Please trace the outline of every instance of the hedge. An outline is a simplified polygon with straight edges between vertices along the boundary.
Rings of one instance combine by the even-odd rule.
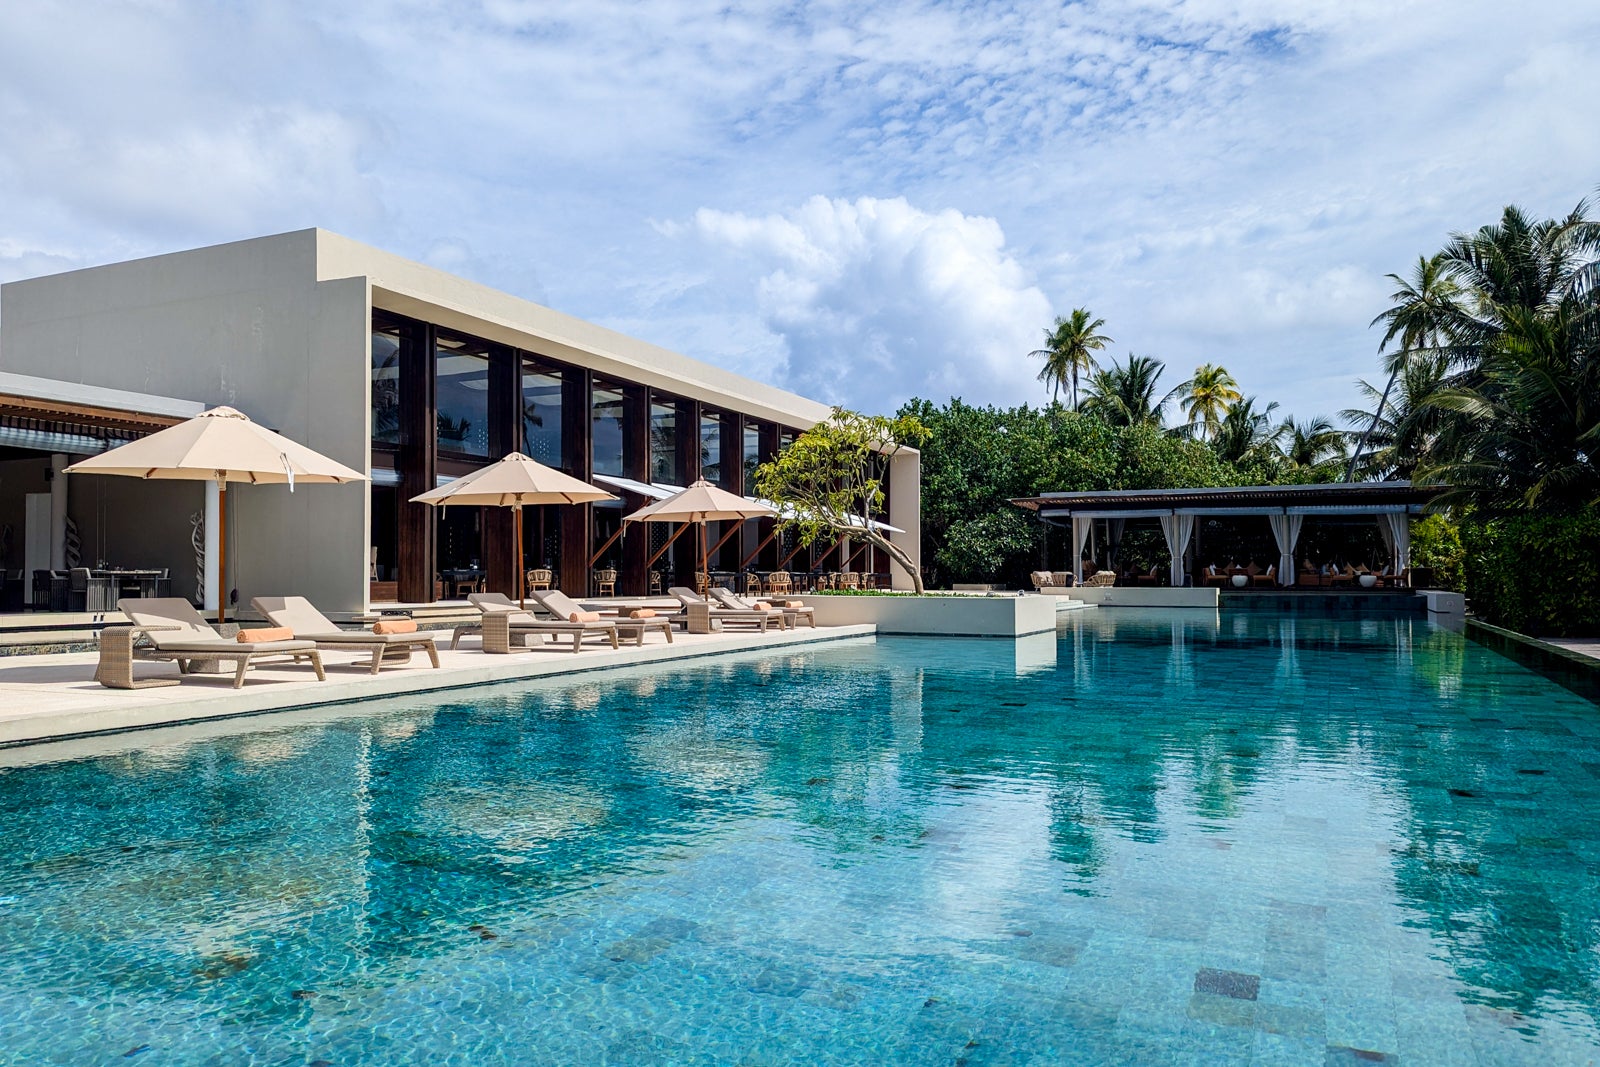
[[[1538,637],[1600,634],[1600,512],[1592,510],[1574,514],[1505,516],[1489,519],[1469,519],[1461,524],[1466,590],[1475,614],[1497,625]]]

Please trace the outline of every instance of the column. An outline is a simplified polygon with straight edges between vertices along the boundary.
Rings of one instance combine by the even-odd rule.
[[[562,379],[562,443],[563,465],[567,473],[586,482],[593,480],[592,426],[592,377],[585,368],[569,367],[564,371]],[[588,558],[593,549],[592,504],[577,504],[560,507],[560,571],[557,584],[567,595],[575,598],[588,596],[589,586]]]
[[[68,477],[63,472],[68,463],[68,457],[64,454],[53,454],[50,461],[51,481],[50,536],[51,540],[50,569],[59,571],[66,569],[65,539],[68,508]]]
[[[437,469],[437,414],[433,328],[423,323],[411,323],[402,333],[400,352],[400,442],[396,459],[400,479],[398,513],[398,597],[402,602],[431,603],[435,598],[437,520],[433,507],[412,502],[411,498],[435,488]]]

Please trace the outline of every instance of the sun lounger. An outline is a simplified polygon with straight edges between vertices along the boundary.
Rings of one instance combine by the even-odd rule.
[[[795,629],[802,619],[812,628],[816,628],[815,617],[815,609],[809,606],[793,607],[785,603],[773,604],[773,609],[782,612],[784,624],[790,629]],[[724,586],[710,589],[711,596],[722,608],[743,611],[760,611],[756,603],[740,597]]]
[[[262,597],[251,599],[251,606],[276,626],[291,629],[297,640],[310,640],[321,651],[371,652],[370,673],[377,674],[386,656],[392,662],[407,662],[414,651],[425,651],[435,669],[440,666],[434,634],[418,632],[381,634],[366,630],[344,631],[322,614],[304,597]],[[396,653],[405,654],[405,659],[398,659]]]
[[[784,612],[779,609],[760,611],[745,609],[732,609],[718,606],[702,598],[693,590],[687,587],[671,587],[668,591],[684,605],[686,611],[692,617],[696,608],[708,608],[710,621],[728,624],[754,625],[764,632],[775,621],[781,630],[785,625]]]
[[[666,616],[644,618],[617,617],[604,620],[614,626],[618,635],[631,637],[636,645],[642,646],[646,632],[659,631],[665,635],[667,643],[673,643],[672,620]],[[573,601],[559,590],[539,590],[530,593],[543,609],[555,618],[570,620],[574,614],[583,610],[580,605]]]
[[[482,622],[476,626],[457,627],[452,639],[452,649],[462,633],[475,629],[482,633],[484,651],[491,653],[509,653],[513,646],[525,647],[528,637],[550,635],[558,637],[571,636],[573,653],[580,651],[582,641],[586,636],[599,635],[608,639],[612,648],[619,648],[617,624],[613,621],[579,622],[540,619],[521,609],[504,594],[492,593],[472,593],[467,599],[483,614]]]
[[[102,683],[113,687],[134,688],[131,678],[131,660],[135,658],[177,662],[181,674],[189,674],[194,662],[210,660],[232,661],[236,666],[233,688],[241,688],[248,667],[265,662],[286,659],[294,663],[309,661],[319,680],[325,680],[325,673],[315,643],[308,640],[289,640],[253,643],[244,643],[222,636],[204,620],[188,600],[180,598],[123,598],[116,605],[151,642],[150,648],[130,649],[126,666],[129,685],[123,686],[121,667],[108,665],[106,677],[97,674]],[[107,649],[119,660],[114,649]]]

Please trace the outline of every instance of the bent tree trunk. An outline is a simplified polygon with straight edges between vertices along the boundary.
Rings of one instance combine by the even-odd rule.
[[[905,551],[878,531],[869,529],[850,530],[851,536],[859,536],[873,545],[882,549],[910,575],[915,593],[920,595],[925,591],[920,569]]]

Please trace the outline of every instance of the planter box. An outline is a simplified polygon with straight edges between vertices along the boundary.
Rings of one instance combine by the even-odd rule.
[[[1004,637],[1014,639],[1023,635],[1055,631],[1057,608],[1053,596],[861,596],[812,594],[799,598],[815,609],[818,626],[830,626],[869,623],[877,626],[879,634]]]

